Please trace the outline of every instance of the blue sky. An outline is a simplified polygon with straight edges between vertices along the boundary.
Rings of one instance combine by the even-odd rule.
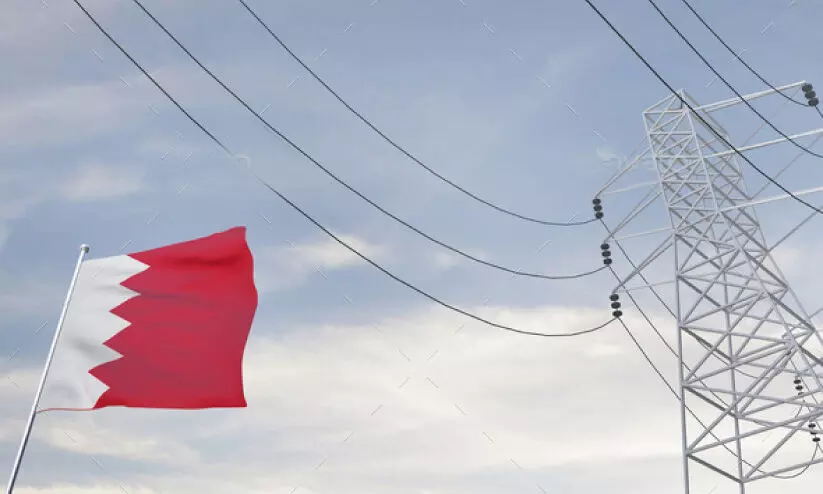
[[[70,0],[12,1],[0,6],[0,52],[5,68],[0,88],[0,348],[4,354],[0,387],[0,464],[10,464],[80,243],[89,243],[94,258],[136,251],[201,236],[238,224],[247,225],[261,298],[245,365],[250,409],[182,413],[111,409],[85,416],[55,414],[38,421],[17,493],[32,494],[199,492],[364,492],[432,494],[474,492],[656,493],[680,489],[677,405],[618,329],[573,340],[535,340],[498,332],[440,309],[341,250],[224,156],[102,37]],[[612,156],[626,157],[644,136],[641,112],[667,92],[582,2],[353,0],[256,2],[249,3],[327,82],[379,127],[429,165],[482,197],[529,215],[560,221],[590,215],[590,199],[614,170]],[[548,273],[568,273],[597,267],[603,230],[596,224],[570,229],[524,224],[469,200],[404,158],[346,111],[281,50],[235,1],[146,1],[145,5],[201,59],[271,122],[331,170],[390,211],[443,241],[508,267]],[[608,317],[607,295],[614,282],[604,273],[576,281],[549,282],[510,276],[454,257],[375,211],[317,170],[268,131],[197,68],[129,1],[83,2],[164,86],[260,174],[325,224],[405,279],[450,302],[492,318],[534,330],[561,332],[592,326]],[[730,3],[695,0],[694,4],[744,57],[774,83],[823,80],[817,61],[823,36],[816,24],[823,7],[810,1],[748,2],[744,11]],[[731,97],[645,2],[600,2],[601,7],[670,81],[704,103]],[[741,92],[763,87],[730,57],[676,0],[659,3]],[[803,265],[818,238],[813,221],[780,255],[810,311],[821,305],[815,269]],[[768,238],[776,238],[806,211],[783,202],[762,216]],[[787,107],[774,120],[790,132],[821,126],[812,112]],[[677,364],[632,313],[643,343],[671,378]],[[760,125],[752,115],[740,109],[723,120],[738,143]],[[820,173],[808,156],[784,178],[791,188],[806,188]],[[782,147],[750,154],[767,168],[776,169],[796,154]],[[763,484],[764,494],[820,482],[820,468],[792,483]],[[654,313],[671,337],[674,322]],[[708,493],[715,483],[708,476],[697,485]],[[765,112],[778,111],[778,100],[763,103]]]

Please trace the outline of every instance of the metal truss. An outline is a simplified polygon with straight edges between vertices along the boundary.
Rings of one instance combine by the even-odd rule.
[[[695,463],[737,484],[736,490],[743,494],[750,483],[796,471],[823,460],[810,454],[820,447],[814,443],[823,411],[823,360],[820,355],[823,339],[779,268],[761,230],[755,206],[782,199],[786,196],[763,199],[748,191],[737,155],[706,124],[729,140],[728,134],[711,113],[737,105],[740,99],[700,106],[683,90],[678,94],[690,102],[706,123],[684,108],[676,94],[663,99],[642,113],[657,180],[619,187],[617,178],[605,186],[600,195],[617,194],[633,190],[648,191],[611,230],[611,242],[665,235],[639,264],[631,262],[633,270],[621,278],[620,291],[650,290],[677,319],[677,343],[683,451],[686,493],[690,493],[690,471]],[[645,211],[662,201],[669,225],[637,233],[623,233]],[[675,264],[674,277],[651,281],[643,272],[665,256]],[[801,440],[807,442],[809,454],[801,457],[789,450]],[[755,149],[786,141],[781,139],[741,147]],[[799,139],[821,135],[823,128],[793,136]],[[774,91],[764,91],[743,97],[748,100],[767,96]],[[657,291],[665,285],[671,290],[667,301]],[[778,88],[784,90],[799,86],[802,82]],[[820,192],[819,187],[798,194]]]

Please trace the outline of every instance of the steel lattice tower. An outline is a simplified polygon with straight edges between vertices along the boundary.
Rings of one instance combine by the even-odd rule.
[[[671,226],[664,229],[668,237],[620,285],[625,290],[628,279],[635,279],[651,261],[667,251],[674,262],[672,311],[677,321],[677,344],[684,467],[687,494],[691,472],[698,464],[738,485],[733,489],[745,494],[748,484],[761,479],[774,477],[823,460],[819,457],[797,456],[787,447],[806,440],[810,452],[819,446],[816,433],[823,410],[823,364],[817,347],[823,340],[773,258],[772,251],[761,230],[754,205],[782,198],[761,199],[748,192],[737,154],[717,138],[716,131],[729,140],[727,132],[711,117],[712,112],[740,103],[739,98],[701,107],[683,91],[678,93],[703,117],[699,119],[675,94],[665,98],[642,113],[651,156],[657,175],[656,193],[652,198],[661,198]],[[638,212],[636,208],[617,228],[627,226]],[[644,278],[640,288],[655,289],[655,285]],[[774,93],[766,91],[744,97],[754,99]],[[742,148],[751,149],[782,141],[778,140]],[[652,201],[641,202],[645,209]],[[797,136],[813,135],[820,130]]]

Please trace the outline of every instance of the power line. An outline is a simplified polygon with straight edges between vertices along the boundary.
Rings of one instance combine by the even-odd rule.
[[[806,103],[796,100],[782,91],[778,89],[749,64],[734,50],[729,46],[726,42],[708,23],[705,19],[691,4],[688,0],[680,0],[694,15],[713,36],[743,65],[763,83],[771,89],[778,93],[786,99],[801,106],[808,107]]]
[[[342,97],[296,54],[244,0],[237,0],[245,9],[291,57],[300,65],[320,84],[355,116],[385,141],[408,158],[432,175],[474,200],[497,211],[518,219],[533,223],[550,226],[577,226],[595,222],[594,218],[585,221],[565,222],[548,221],[521,214],[498,205],[477,195],[444,176],[423,162],[381,130]]]
[[[542,333],[524,330],[494,322],[445,302],[399,277],[368,257],[334,234],[327,228],[257,174],[253,170],[247,169],[255,179],[289,206],[339,244],[390,278],[432,301],[452,311],[495,328],[507,331],[526,335],[548,337],[570,337],[595,332],[608,326],[615,318],[610,319],[603,323],[594,327],[569,333]],[[96,19],[78,0],[72,1],[106,38],[183,114],[234,161],[236,155],[187,110],[135,59],[122,46]]]
[[[750,103],[743,96],[729,81],[718,72],[715,68],[677,27],[663,11],[659,7],[654,0],[647,0],[657,12],[665,21],[678,35],[681,39],[720,80],[755,114],[783,138],[798,148],[811,155],[819,158],[823,158],[823,154],[816,153],[797,142],[776,126]]]
[[[685,98],[681,96],[639,52],[594,4],[589,0],[584,0],[587,4],[608,26],[635,55],[675,97],[719,139],[758,173],[781,190],[796,201],[819,214],[823,214],[823,210],[800,198],[770,176],[755,164],[720,133],[699,113],[692,106]]]
[[[605,266],[583,272],[565,275],[550,275],[512,269],[495,263],[483,260],[435,238],[390,212],[340,178],[314,158],[282,132],[267,121],[242,98],[208,68],[138,0],[132,0],[182,51],[227,92],[260,122],[296,151],[331,178],[370,205],[385,215],[433,243],[454,253],[479,264],[505,272],[519,276],[549,280],[561,280],[576,279],[595,274],[603,270]]]
[[[639,268],[605,222],[601,218],[600,222],[606,231],[611,242],[613,242],[635,273],[646,284],[653,295],[657,300],[671,316],[676,318],[676,314],[663,299],[653,285]],[[624,283],[613,267],[609,266],[609,270],[614,278],[618,283],[618,287],[623,287],[626,295],[669,352],[676,358],[679,358],[678,352],[671,345],[641,306],[630,290],[625,287]],[[688,333],[693,337],[702,345],[707,348],[711,348],[711,344],[705,340],[692,332]],[[756,377],[743,371],[738,368],[737,372],[749,378],[756,379]],[[724,402],[713,390],[709,392],[719,401]],[[691,371],[690,367],[684,363],[683,365],[687,370]]]

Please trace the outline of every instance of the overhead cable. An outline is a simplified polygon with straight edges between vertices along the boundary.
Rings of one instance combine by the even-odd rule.
[[[443,301],[392,273],[334,234],[327,228],[257,174],[252,169],[246,168],[257,181],[311,223],[339,244],[390,278],[443,307],[469,318],[501,330],[527,335],[546,337],[570,337],[595,332],[608,326],[614,318],[594,327],[569,333],[543,333],[525,330],[497,323],[484,318]],[[237,155],[233,152],[186,109],[116,40],[78,0],[71,0],[107,39],[190,121],[234,161]]]
[[[590,0],[584,0],[587,4],[608,26],[635,55],[675,97],[721,141],[740,157],[759,174],[765,178],[796,201],[819,214],[823,214],[823,210],[817,207],[794,194],[754,163],[743,153],[738,149],[725,137],[718,131],[682,96],[681,96],[639,52],[611,22]]]
[[[241,97],[218,77],[207,67],[184,45],[144,6],[140,0],[132,0],[183,52],[260,122],[268,129],[328,176],[367,203],[388,217],[431,242],[460,256],[482,265],[518,276],[550,280],[561,280],[576,279],[595,274],[603,270],[603,266],[580,273],[555,275],[536,273],[509,268],[495,263],[483,260],[433,237],[387,210],[339,177],[332,171],[323,165],[281,131],[268,122],[260,113],[255,110]]]
[[[787,100],[804,107],[808,106],[806,103],[796,100],[777,88],[767,80],[756,70],[749,64],[733,49],[727,43],[708,23],[705,19],[691,4],[688,0],[680,0],[713,36],[743,65],[756,77],[764,84],[774,91],[778,93]]]
[[[423,162],[381,130],[348,102],[298,56],[244,0],[237,0],[245,9],[291,57],[300,65],[321,85],[350,112],[377,134],[390,145],[432,175],[472,199],[499,212],[524,221],[549,226],[578,226],[592,223],[595,219],[591,219],[582,221],[566,222],[549,221],[536,218],[516,212],[498,205],[491,201],[483,198],[454,182]]]
[[[678,35],[681,39],[700,59],[714,74],[719,79],[757,116],[782,137],[798,148],[811,155],[819,158],[823,158],[823,154],[817,153],[811,150],[797,142],[771,122],[770,120],[761,113],[747,100],[743,96],[728,80],[719,73],[715,68],[679,29],[659,7],[654,0],[647,0],[657,12],[665,21]]]

